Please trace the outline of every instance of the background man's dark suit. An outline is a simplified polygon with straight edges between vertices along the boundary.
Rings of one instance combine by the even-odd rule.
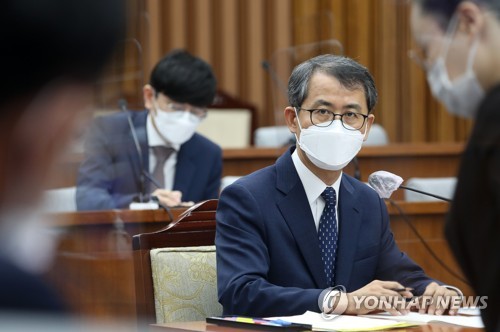
[[[97,118],[89,132],[86,144],[86,157],[79,170],[77,193],[77,210],[94,210],[120,208],[126,208],[133,199],[140,191],[140,166],[136,149],[125,113],[119,113],[110,116]],[[177,162],[173,190],[178,190],[182,192],[182,200],[195,202],[218,197],[222,170],[222,152],[220,147],[206,138],[198,134],[194,134],[192,138],[182,145],[177,155]],[[131,112],[133,122],[142,150],[142,161],[145,170],[149,172],[149,154],[146,127],[147,111]],[[150,186],[150,182],[145,179],[146,187]]]
[[[241,179],[225,189],[221,195],[217,215],[217,229],[216,240],[219,302],[223,305],[225,314],[240,314],[258,316],[289,315],[301,314],[308,310],[319,311],[318,296],[327,285],[318,242],[318,235],[304,188],[292,161],[291,154],[296,147],[292,147],[273,165]],[[370,187],[344,174],[340,185],[339,212],[339,243],[335,284],[345,286],[348,292],[361,288],[375,279],[399,281],[403,286],[415,288],[414,294],[422,294],[432,279],[428,278],[421,269],[396,246],[389,225],[388,214],[384,203]]]

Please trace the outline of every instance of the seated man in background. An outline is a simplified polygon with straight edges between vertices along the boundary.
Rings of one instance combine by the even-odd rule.
[[[48,266],[53,242],[43,236],[45,231],[42,219],[36,210],[49,173],[55,161],[66,148],[75,130],[91,105],[95,81],[125,30],[125,6],[122,0],[96,0],[92,1],[58,0],[3,0],[0,15],[0,25],[2,33],[2,49],[0,56],[4,83],[0,92],[0,170],[0,326],[1,331],[17,330],[12,324],[27,324],[48,314],[65,315],[68,310],[57,294],[43,282],[38,273]],[[22,331],[48,330],[37,324]]]
[[[78,210],[93,210],[127,208],[134,198],[143,194],[156,196],[163,205],[176,206],[189,201],[195,202],[218,197],[222,170],[222,152],[219,146],[195,132],[198,125],[207,115],[207,107],[213,102],[216,92],[216,79],[209,64],[185,51],[175,50],[168,54],[156,65],[151,74],[150,83],[143,87],[143,91],[146,110],[138,112],[125,112],[98,118],[88,132],[85,147],[85,159],[79,169],[78,184],[76,197]],[[133,135],[136,135],[140,148],[136,146]],[[132,132],[128,117],[130,116],[134,128]]]
[[[258,316],[278,316],[303,314],[306,310],[328,313],[362,314],[369,312],[373,302],[360,301],[365,296],[377,299],[376,307],[396,315],[408,313],[409,308],[404,299],[416,295],[425,295],[427,300],[442,296],[459,298],[459,291],[446,288],[426,275],[420,267],[399,250],[394,240],[385,203],[369,186],[343,173],[342,169],[356,156],[368,134],[374,119],[373,111],[377,98],[374,81],[368,70],[351,59],[332,55],[322,55],[306,61],[295,68],[290,77],[288,88],[290,106],[284,110],[285,119],[290,131],[296,135],[297,144],[278,159],[276,164],[242,178],[226,188],[221,195],[216,216],[217,224],[216,242],[217,252],[218,296],[226,314]],[[422,305],[414,304],[422,312],[439,315],[449,309],[449,314],[455,314],[458,307],[455,302],[449,301],[450,308],[437,306],[435,301],[427,301]],[[391,299],[388,303],[382,303],[382,296]]]

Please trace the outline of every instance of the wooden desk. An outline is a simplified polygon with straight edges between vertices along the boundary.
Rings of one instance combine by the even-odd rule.
[[[363,147],[357,156],[363,182],[367,181],[368,175],[377,170],[386,170],[398,174],[404,178],[417,177],[454,176],[456,172],[460,157],[464,147],[462,143],[432,144],[427,143],[413,144],[400,143],[383,146],[371,146]],[[287,149],[259,148],[248,148],[246,149],[224,149],[223,154],[224,164],[223,175],[245,175],[259,169],[275,163],[276,159]],[[354,167],[352,163],[344,170],[349,174],[354,174]]]
[[[150,331],[159,332],[165,332],[196,331],[201,332],[210,331],[215,332],[244,331],[259,331],[254,329],[243,329],[231,327],[218,326],[201,321],[199,322],[182,322],[163,324],[155,324],[150,326]],[[436,323],[433,323],[409,328],[393,329],[389,331],[397,331],[426,332],[480,332],[484,329],[461,327],[455,325]]]
[[[382,146],[369,146],[362,148],[357,157],[362,181],[367,182],[369,174],[379,170],[385,170],[401,176],[404,180],[414,177],[449,177],[457,175],[461,154],[465,145],[458,143],[436,144],[423,143],[414,144],[399,143]],[[230,175],[245,175],[267,166],[274,164],[276,160],[286,149],[250,148],[246,149],[224,149],[223,154],[223,176]],[[343,170],[350,175],[354,175],[355,168],[352,162]],[[404,196],[403,191],[395,191],[392,199],[403,200]]]
[[[135,320],[135,291],[132,246],[132,236],[140,233],[156,231],[166,226],[170,222],[167,213],[162,210],[133,211],[129,210],[118,210],[114,211],[100,211],[51,214],[51,229],[59,233],[59,243],[56,254],[54,265],[47,275],[48,280],[56,286],[76,314],[83,317],[88,316],[103,318],[117,318],[131,320]],[[172,209],[174,220],[186,209]]]
[[[135,319],[135,289],[131,235],[158,230],[168,224],[168,216],[162,210],[144,211],[111,211],[67,213],[53,215],[52,228],[60,232],[60,241],[54,267],[47,276],[54,283],[77,313],[82,316],[91,316],[103,318]],[[434,202],[418,203],[398,202],[408,217],[429,244],[441,258],[445,262],[455,271],[459,270],[449,250],[443,235],[444,216],[448,208],[448,203]],[[392,228],[397,242],[401,249],[425,269],[429,275],[442,281],[462,288],[466,294],[472,294],[469,288],[448,273],[433,260],[420,242],[400,216],[396,209],[389,207]],[[175,218],[185,210],[182,209],[172,209]]]
[[[405,179],[412,177],[442,177],[455,176],[458,168],[460,157],[464,147],[462,143],[436,144],[423,143],[419,144],[410,144],[402,143],[383,146],[368,146],[363,148],[358,155],[359,166],[363,182],[367,181],[368,175],[377,170],[386,170],[397,174]],[[265,148],[250,147],[245,149],[223,149],[223,176],[230,175],[242,176],[275,163],[276,159],[287,149]],[[82,154],[72,154],[64,157],[55,167],[54,175],[49,182],[51,188],[74,186],[76,182],[77,171],[80,163],[83,159]],[[354,174],[354,165],[348,165],[344,171],[348,174]],[[399,194],[396,193],[395,199],[400,199]]]

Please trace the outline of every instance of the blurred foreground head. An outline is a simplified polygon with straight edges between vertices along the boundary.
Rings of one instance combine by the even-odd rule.
[[[0,61],[3,82],[0,91],[0,213],[33,203],[39,194],[51,162],[65,146],[82,111],[90,106],[94,82],[114,49],[115,44],[123,35],[125,24],[125,0],[3,0],[0,15],[0,42],[1,46]]]

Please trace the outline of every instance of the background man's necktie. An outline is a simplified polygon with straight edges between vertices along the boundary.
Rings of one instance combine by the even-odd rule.
[[[335,275],[335,265],[337,249],[338,231],[337,232],[336,203],[336,191],[331,187],[327,187],[321,195],[325,201],[325,206],[321,216],[318,230],[319,244],[322,255],[328,286],[333,286]]]
[[[165,187],[164,168],[165,162],[174,151],[174,149],[170,147],[162,146],[154,146],[150,148],[152,149],[156,159],[156,163],[153,172],[152,176],[157,180],[159,184],[161,184],[163,188]],[[151,188],[150,192],[154,191],[154,186],[151,185],[150,188]]]

